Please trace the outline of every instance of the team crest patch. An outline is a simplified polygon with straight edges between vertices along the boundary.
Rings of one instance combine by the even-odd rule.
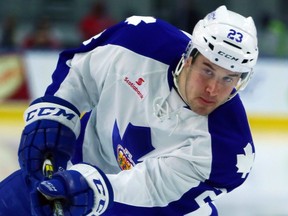
[[[154,150],[151,140],[151,132],[149,127],[137,126],[130,123],[126,126],[124,132],[122,136],[120,135],[118,125],[116,120],[115,122],[112,135],[113,146],[115,158],[119,166],[123,170],[127,170],[133,168],[136,164],[140,162],[139,158],[151,151]]]
[[[135,164],[133,160],[132,161],[132,156],[129,151],[125,148],[124,148],[120,145],[118,145],[117,148],[117,161],[121,170],[128,170],[132,168]]]

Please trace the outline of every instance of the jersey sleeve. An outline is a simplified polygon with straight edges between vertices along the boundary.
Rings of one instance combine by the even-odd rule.
[[[80,112],[93,108],[97,103],[97,98],[101,92],[101,82],[105,81],[105,73],[107,73],[107,67],[110,67],[117,62],[110,57],[117,54],[109,52],[109,46],[121,47],[137,54],[154,59],[165,64],[170,65],[170,73],[168,73],[171,88],[173,84],[172,72],[175,68],[190,39],[188,35],[171,25],[161,20],[156,19],[152,17],[143,17],[133,16],[108,29],[86,41],[78,48],[66,50],[61,53],[55,70],[52,76],[52,82],[46,90],[45,95],[52,95],[60,97],[68,101],[77,107]],[[107,52],[100,55],[94,54],[101,47],[106,48]],[[97,76],[97,80],[92,78]],[[95,66],[98,69],[94,70]]]
[[[214,111],[209,117],[209,131],[211,135],[212,149],[213,155],[212,168],[208,183],[216,187],[224,187],[229,192],[242,184],[246,179],[251,171],[255,155],[255,149],[250,129],[245,110],[239,97],[239,94],[232,100],[227,102]]]

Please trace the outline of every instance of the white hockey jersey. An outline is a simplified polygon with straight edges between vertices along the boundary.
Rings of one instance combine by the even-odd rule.
[[[56,70],[53,75],[53,82],[47,89],[46,94],[60,97],[72,103],[82,112],[87,112],[82,119],[82,129],[74,159],[75,163],[83,161],[97,166],[104,171],[112,185],[114,194],[114,204],[104,215],[192,215],[197,213],[201,215],[210,215],[215,214],[212,203],[219,195],[229,192],[242,184],[246,179],[251,169],[254,159],[254,147],[245,111],[239,97],[235,97],[218,108],[207,116],[201,116],[191,111],[181,99],[174,87],[172,74],[176,67],[190,40],[189,35],[165,22],[151,17],[141,17],[133,16],[85,42],[79,48],[65,51],[61,53]]]

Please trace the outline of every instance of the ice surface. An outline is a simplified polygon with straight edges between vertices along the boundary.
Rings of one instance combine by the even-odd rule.
[[[256,150],[256,157],[255,164],[250,175],[245,183],[237,189],[216,201],[216,205],[220,216],[280,216],[288,215],[288,133],[263,132],[259,131],[253,134]],[[0,181],[19,167],[17,159],[17,150],[23,126],[20,124],[7,124],[1,121],[0,126]]]

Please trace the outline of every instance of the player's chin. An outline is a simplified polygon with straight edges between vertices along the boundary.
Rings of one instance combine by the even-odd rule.
[[[200,110],[196,113],[203,116],[206,116],[213,112],[215,109],[204,109]]]
[[[198,111],[199,113],[197,114],[206,116],[209,115],[211,113],[221,105],[223,103],[214,102],[216,103],[212,103],[200,106],[200,107]]]
[[[201,98],[197,98],[192,101],[190,101],[189,105],[191,110],[199,115],[206,116],[210,114],[212,112],[220,105],[218,101],[210,101],[204,100]]]
[[[216,109],[216,107],[212,106],[199,106],[197,107],[193,107],[191,108],[192,110],[193,111],[199,115],[206,116],[208,115]]]
[[[218,103],[211,103],[209,104],[197,104],[199,105],[193,108],[195,109],[191,109],[196,113],[200,115],[205,116],[206,116],[213,112],[219,105]]]

